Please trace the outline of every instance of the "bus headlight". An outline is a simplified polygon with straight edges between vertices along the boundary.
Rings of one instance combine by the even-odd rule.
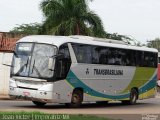
[[[14,91],[14,87],[10,87],[10,91]]]
[[[9,82],[9,86],[12,87],[17,87],[16,82],[15,80],[11,78]]]

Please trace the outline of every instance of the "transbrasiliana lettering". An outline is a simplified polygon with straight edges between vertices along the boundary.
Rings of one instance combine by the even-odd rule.
[[[123,75],[123,70],[119,70],[105,69],[94,69],[94,75]]]

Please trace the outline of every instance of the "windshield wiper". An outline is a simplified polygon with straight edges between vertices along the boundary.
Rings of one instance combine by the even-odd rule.
[[[35,70],[38,75],[38,76],[42,78],[41,74],[40,73],[35,65],[35,59],[33,65],[32,70],[32,74],[34,69],[35,69]]]
[[[29,62],[29,57],[28,57],[27,61],[19,70],[15,75],[17,75],[21,72],[22,72],[25,66],[27,67],[27,66]]]

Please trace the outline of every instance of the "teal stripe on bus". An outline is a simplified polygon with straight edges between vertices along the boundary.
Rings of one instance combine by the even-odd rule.
[[[116,95],[107,95],[99,92],[91,88],[85,84],[80,80],[78,78],[72,71],[69,71],[68,75],[66,79],[74,88],[79,88],[77,87],[83,88],[84,92],[85,93],[90,94],[88,95],[104,98],[116,100],[121,99],[125,99],[130,97],[130,93],[129,92],[124,94]],[[151,79],[153,80],[151,80],[145,85],[140,88],[139,89],[139,94],[142,94],[149,90],[153,89],[155,87],[156,83],[156,81],[157,75],[156,75]]]
[[[83,88],[84,92],[92,96],[100,97],[104,98],[113,99],[123,99],[130,98],[128,97],[130,96],[128,92],[127,94],[112,96],[114,95],[108,95],[101,93],[97,91],[96,91],[85,84],[80,80],[77,78],[75,74],[71,71],[70,70],[66,79],[74,88],[78,88],[79,87]]]

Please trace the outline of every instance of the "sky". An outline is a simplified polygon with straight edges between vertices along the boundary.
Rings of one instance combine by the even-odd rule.
[[[94,1],[89,3],[89,8],[97,14],[98,14],[102,21],[106,32],[111,33],[118,33],[118,34],[131,36],[142,43],[146,43],[146,41],[156,39],[154,38],[160,37],[160,13],[159,15],[160,9],[160,0],[92,0]],[[41,23],[45,19],[40,9],[39,5],[42,0],[0,0],[0,31],[4,32],[8,32],[9,31],[18,25],[31,23],[35,23],[36,22]]]

